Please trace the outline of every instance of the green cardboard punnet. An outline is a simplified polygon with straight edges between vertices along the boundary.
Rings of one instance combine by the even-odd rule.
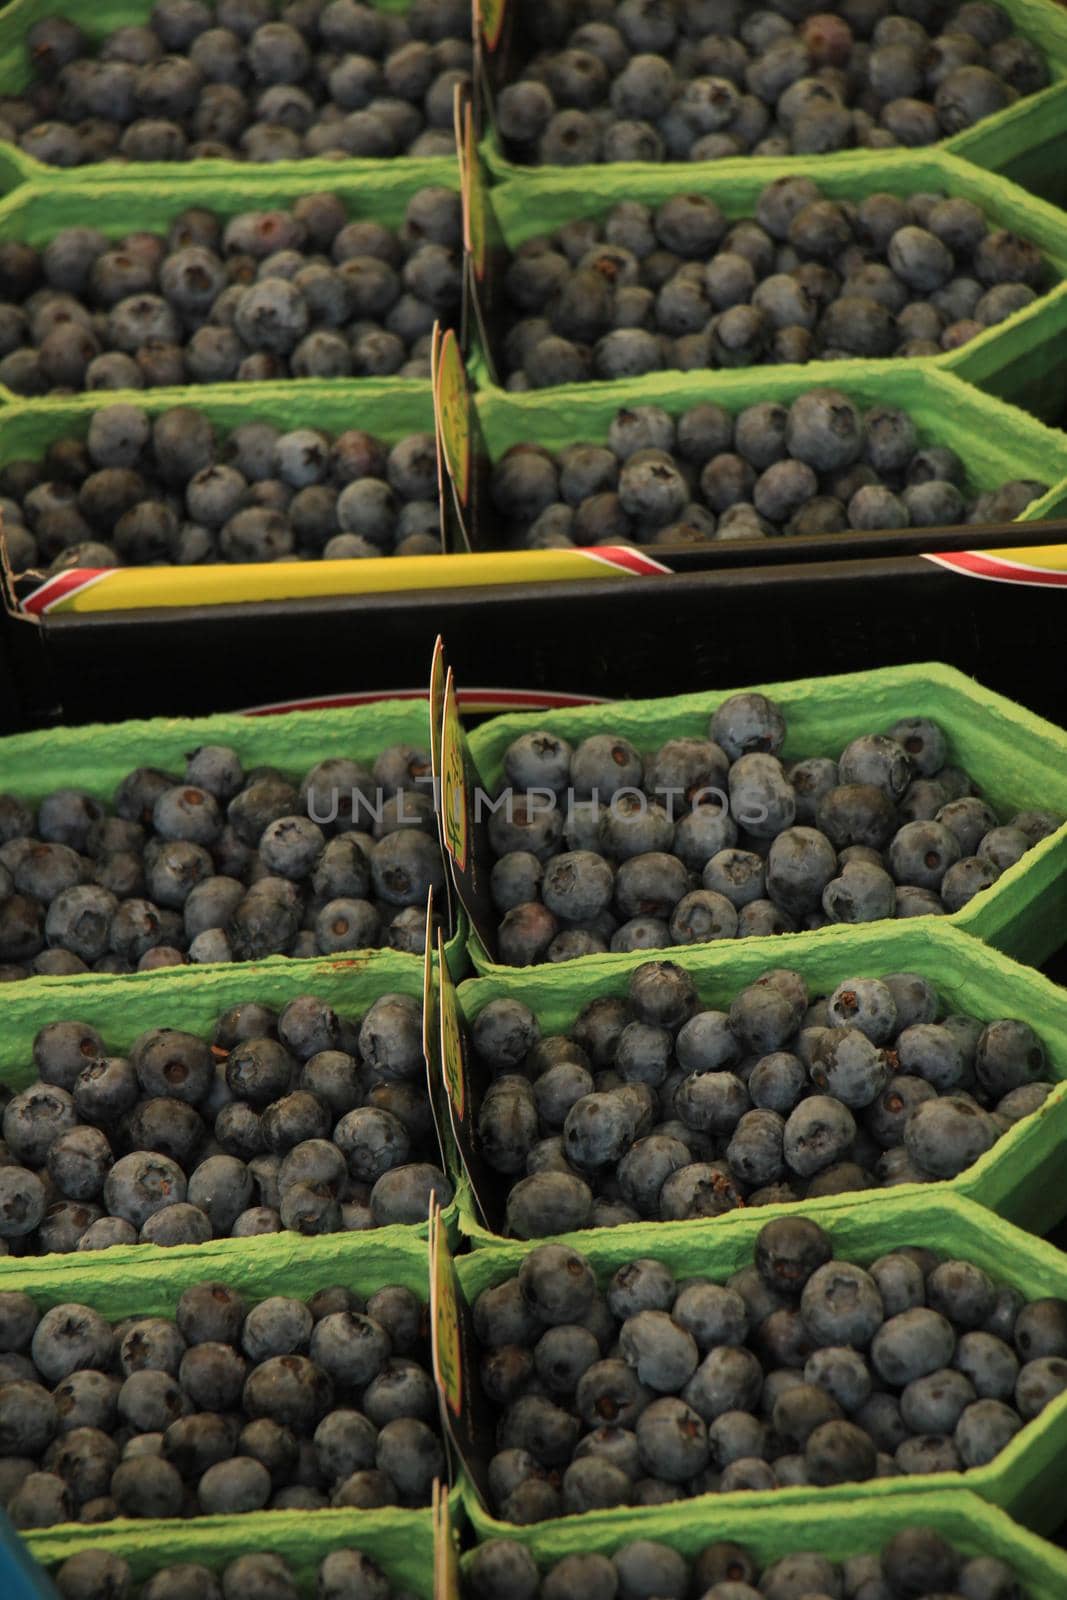
[[[788,728],[783,754],[787,760],[816,755],[836,758],[847,741],[863,733],[883,731],[899,718],[923,714],[939,722],[947,734],[951,757],[969,772],[995,811],[1007,815],[1025,807],[1045,807],[1067,819],[1067,734],[945,664],[927,663],[787,683],[752,685],[779,702]],[[1037,965],[1061,945],[1067,914],[1067,823],[1029,852],[989,889],[947,920],[1021,961]],[[545,727],[575,742],[595,732],[611,731],[631,740],[642,753],[652,751],[670,737],[706,736],[710,712],[735,690],[714,690],[674,697],[496,718],[471,731],[469,748],[486,787],[493,794],[501,781],[503,755],[509,743],[525,731]],[[787,964],[796,934],[745,943],[759,948],[766,966]],[[470,951],[476,970],[501,974],[512,969],[492,966],[475,940]],[[833,938],[846,929],[819,929],[815,939]],[[582,958],[574,967],[577,971],[602,958]],[[926,929],[934,919],[921,918],[915,924]]]
[[[876,1509],[899,1504],[907,1511],[913,1498],[930,1492],[970,1490],[1038,1532],[1048,1532],[1062,1523],[1064,1450],[1067,1446],[1067,1396],[1065,1392],[1021,1430],[991,1463],[969,1471],[903,1476],[817,1489],[793,1488],[699,1496],[679,1503],[676,1515],[694,1520],[705,1515],[762,1514],[770,1524],[815,1507],[834,1515],[853,1516],[858,1503]],[[1017,1288],[1027,1299],[1067,1295],[1067,1256],[963,1198],[937,1189],[905,1195],[890,1191],[855,1203],[844,1196],[798,1212],[810,1214],[830,1233],[836,1256],[864,1264],[903,1245],[920,1244],[945,1256],[966,1259],[982,1267],[993,1279]],[[701,1275],[720,1282],[751,1261],[755,1239],[769,1214],[760,1207],[741,1214],[735,1227],[706,1229],[671,1242],[656,1223],[643,1228],[640,1250],[617,1229],[600,1230],[583,1249],[601,1284],[635,1255],[654,1256],[668,1264],[678,1278]],[[514,1276],[529,1247],[518,1243],[457,1257],[456,1271],[463,1297],[472,1304],[482,1290]],[[595,1539],[625,1518],[630,1538],[641,1538],[660,1512],[653,1508],[630,1508],[560,1518],[553,1526],[560,1538]],[[480,1538],[526,1533],[489,1515],[468,1478],[461,1483],[465,1508]]]
[[[1067,1191],[1059,1181],[1067,1135],[1067,994],[1059,987],[937,918],[839,928],[790,938],[732,941],[670,951],[670,958],[693,975],[702,1003],[720,1009],[768,968],[786,966],[802,973],[812,995],[827,994],[846,979],[915,971],[929,978],[948,1007],[990,1021],[1006,1016],[1029,1021],[1046,1045],[1054,1089],[1040,1109],[1007,1131],[985,1155],[958,1177],[932,1186],[910,1184],[852,1194],[851,1200],[869,1199],[875,1206],[892,1196],[933,1194],[951,1190],[1040,1235],[1048,1234],[1067,1212]],[[544,968],[495,973],[460,984],[459,1005],[469,1025],[488,1002],[508,996],[533,1009],[546,1037],[567,1032],[591,996],[625,995],[631,973],[647,959],[647,952],[596,958]],[[710,1238],[745,1217],[743,1208],[706,1221],[655,1224],[656,1238],[684,1234]],[[480,1222],[466,1183],[457,1183],[461,1230],[475,1248],[496,1245],[500,1239]],[[629,1241],[635,1255],[645,1254],[649,1225],[634,1222],[610,1230],[613,1237]],[[581,1250],[604,1233],[587,1230],[567,1236]],[[798,1214],[798,1204],[760,1208],[762,1216]]]

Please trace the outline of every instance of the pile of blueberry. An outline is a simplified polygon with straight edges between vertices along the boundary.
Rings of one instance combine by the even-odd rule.
[[[576,442],[555,453],[530,442],[511,446],[493,467],[490,486],[494,506],[504,523],[503,543],[534,549],[626,543],[671,545],[754,538],[1014,520],[1048,485],[1021,478],[977,495],[968,484],[965,464],[951,447],[923,445],[913,420],[899,408],[880,404],[864,412],[841,390],[815,388],[790,403],[759,401],[734,415],[713,401],[694,406],[675,418],[659,406],[637,405],[618,411],[603,442]]]
[[[196,1561],[158,1567],[137,1592],[139,1600],[300,1600],[311,1591],[301,1586],[289,1560],[274,1551],[254,1551],[233,1559],[217,1572]],[[373,1559],[351,1546],[336,1546],[319,1561],[314,1579],[315,1600],[412,1600],[402,1592],[394,1590],[387,1575]],[[85,1549],[68,1558],[53,1576],[61,1600],[128,1600],[135,1590],[129,1563],[103,1550]]]
[[[227,218],[197,206],[176,217],[166,234],[140,231],[113,240],[89,224],[62,229],[40,248],[14,239],[0,245],[0,382],[22,396],[235,381],[388,376],[427,378],[433,324],[455,320],[461,299],[460,201],[456,192],[430,186],[415,193],[398,230],[368,218],[352,220],[336,194],[308,193],[287,210],[246,211]]]
[[[456,86],[469,84],[472,52],[468,0],[413,0],[400,14],[354,0],[289,0],[278,8],[269,0],[157,0],[144,24],[121,26],[95,47],[76,21],[58,14],[43,18],[28,29],[25,48],[34,80],[23,94],[0,99],[0,136],[49,166],[68,167],[104,161],[147,162],[221,159],[262,163],[318,158],[454,157],[453,98]]]
[[[465,1592],[472,1600],[686,1600],[690,1596],[707,1596],[711,1600],[813,1600],[845,1596],[852,1600],[914,1600],[923,1596],[958,1596],[960,1600],[1024,1600],[1024,1593],[1011,1566],[997,1557],[986,1555],[967,1557],[929,1526],[918,1524],[901,1528],[879,1554],[860,1554],[837,1563],[814,1551],[792,1552],[763,1564],[751,1551],[733,1541],[719,1540],[704,1547],[691,1560],[655,1539],[636,1539],[619,1547],[610,1556],[591,1552],[570,1555],[554,1562],[542,1575],[528,1547],[507,1539],[493,1539],[474,1549],[464,1570]],[[88,1600],[79,1593],[63,1600]]]
[[[503,275],[503,302],[508,324],[498,352],[508,389],[523,390],[597,379],[626,379],[661,370],[696,370],[862,357],[933,356],[955,349],[1031,303],[1049,282],[1048,267],[1036,245],[1004,228],[992,227],[974,201],[939,193],[871,194],[858,201],[826,199],[812,178],[780,178],[761,191],[753,217],[732,222],[708,195],[678,193],[654,207],[635,200],[621,200],[601,220],[577,219],[518,246]]]
[[[820,154],[856,146],[873,149],[926,145],[958,132],[1047,86],[1050,76],[1044,56],[1028,39],[1016,34],[1010,12],[989,0],[956,4],[938,0],[843,0],[830,12],[779,0],[755,7],[736,0],[626,0],[606,7],[595,0],[526,0],[519,11],[536,49],[516,82],[499,92],[496,121],[516,160],[557,165],[609,162],[705,161],[747,155]]]
[[[543,1244],[526,1256],[517,1275],[481,1293],[474,1306],[484,1392],[500,1413],[489,1477],[492,1507],[503,1520],[521,1524],[615,1506],[659,1504],[710,1493],[838,1484],[983,1466],[1067,1387],[1067,1301],[1051,1298],[1029,1301],[966,1260],[942,1259],[926,1247],[898,1247],[865,1267],[835,1257],[829,1235],[807,1218],[781,1218],[767,1224],[756,1238],[753,1262],[721,1283],[694,1275],[679,1283],[667,1264],[642,1258],[620,1267],[601,1288],[587,1258],[565,1245]]]
[[[951,764],[947,737],[926,717],[903,718],[886,732],[851,739],[836,761],[823,756],[782,762],[787,723],[779,707],[760,693],[741,693],[725,700],[710,718],[707,738],[674,738],[645,756],[625,737],[596,733],[574,746],[546,729],[521,735],[505,751],[503,781],[487,828],[495,860],[489,884],[499,914],[499,960],[518,966],[591,955],[820,928],[828,924],[957,912],[1061,823],[1043,810],[1020,811],[1003,824],[962,769]]]
[[[0,1486],[8,1515],[17,1528],[40,1528],[67,1521],[106,1522],[116,1517],[175,1518],[281,1509],[430,1505],[432,1483],[444,1470],[435,1385],[430,1374],[422,1304],[407,1287],[387,1286],[365,1298],[342,1286],[324,1287],[307,1301],[275,1295],[252,1306],[226,1283],[205,1280],[183,1291],[173,1317],[133,1316],[113,1326],[91,1306],[67,1302],[42,1312],[25,1292],[0,1291]]]
[[[479,1142],[485,1160],[509,1182],[508,1231],[525,1238],[650,1219],[669,1221],[714,1216],[737,1207],[784,1203],[876,1187],[954,1178],[990,1149],[1001,1135],[1041,1106],[1053,1088],[1044,1044],[1027,1022],[1003,1018],[989,1022],[945,1009],[930,981],[914,973],[844,980],[829,995],[812,1002],[801,974],[776,968],[733,995],[727,1011],[703,1007],[691,976],[673,963],[647,963],[633,970],[627,997],[602,996],[585,1005],[567,1035],[544,1036],[534,1013],[513,998],[490,1001],[473,1021],[473,1045],[494,1076],[477,1118]]]
[[[430,771],[429,753],[404,744],[388,747],[369,765],[337,755],[316,763],[297,784],[272,765],[244,770],[239,753],[229,746],[205,745],[188,754],[183,774],[140,766],[121,779],[109,809],[84,791],[67,787],[48,793],[36,808],[13,795],[0,795],[0,981],[87,972],[126,973],[180,964],[256,960],[272,955],[307,957],[381,946],[422,954],[428,891],[442,888],[444,877],[431,785],[418,780]]]
[[[42,461],[14,460],[0,470],[0,515],[12,569],[176,565],[440,554],[436,441],[431,433],[411,434],[392,446],[361,430],[347,430],[335,437],[313,426],[284,431],[264,422],[241,423],[228,438],[220,439],[208,415],[194,407],[177,407],[153,417],[134,405],[119,403],[94,412],[85,437],[64,437],[51,444]]]
[[[310,1235],[425,1222],[431,1193],[447,1205],[452,1188],[436,1163],[439,1157],[427,1092],[420,1002],[404,994],[384,994],[359,1018],[341,1017],[321,998],[302,994],[277,1011],[256,1001],[233,1006],[218,1018],[210,1041],[172,1027],[155,1027],[135,1038],[127,1056],[111,1055],[97,1030],[85,1022],[59,1021],[42,1027],[32,1047],[37,1080],[16,1094],[2,1089],[5,1163],[0,1169],[0,1254],[46,1254],[105,1249],[117,1244],[191,1245],[219,1237],[245,1237],[289,1231]]]

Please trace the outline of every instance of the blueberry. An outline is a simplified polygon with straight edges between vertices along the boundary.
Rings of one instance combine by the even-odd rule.
[[[927,1101],[914,1108],[905,1125],[904,1142],[909,1154],[922,1171],[934,1177],[953,1177],[965,1170],[992,1146],[997,1136],[996,1125],[988,1114],[968,1099],[949,1095]]]
[[[815,1095],[800,1102],[787,1119],[784,1134],[784,1157],[789,1168],[801,1176],[810,1176],[838,1161],[853,1140],[856,1125],[847,1107],[831,1096]]]

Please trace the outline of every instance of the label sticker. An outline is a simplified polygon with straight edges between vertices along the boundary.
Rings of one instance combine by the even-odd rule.
[[[441,739],[441,810],[444,827],[444,845],[460,877],[466,872],[468,863],[469,801],[464,757],[465,737],[459,717],[453,673],[450,668],[446,682]]]
[[[432,1227],[432,1297],[431,1316],[434,1375],[450,1416],[458,1419],[463,1413],[464,1385],[457,1301],[458,1291],[444,1230],[437,1210]]]
[[[423,988],[422,1037],[427,1086],[442,1168],[448,1170],[453,1164],[448,1157],[453,1148],[450,1111],[447,1098],[441,1091],[442,1076],[438,1047],[439,1032],[435,957],[438,947],[438,931],[434,925],[434,895],[431,887],[427,900]]]
[[[439,1208],[431,1207],[429,1249],[432,1364],[442,1422],[451,1450],[462,1465],[485,1506],[488,1501],[488,1463],[494,1449],[495,1417],[478,1379],[478,1353],[471,1314],[458,1283]]]
[[[450,1136],[483,1224],[494,1233],[502,1235],[506,1227],[506,1183],[489,1165],[483,1155],[477,1133],[478,1115],[489,1085],[489,1076],[474,1050],[451,975],[444,960],[444,945],[439,936],[438,946],[440,1045],[441,1082],[447,1098]]]
[[[450,669],[447,681],[442,721],[440,775],[440,812],[443,844],[457,896],[490,957],[495,955],[497,919],[490,894],[490,876],[494,860],[488,836],[487,793],[472,757],[459,715],[453,675]]]
[[[455,933],[457,922],[457,898],[450,870],[445,842],[442,805],[442,734],[445,694],[448,672],[447,658],[442,637],[437,635],[431,660],[428,696],[432,786],[440,846],[446,862],[444,890],[444,907],[450,932]]]
[[[486,277],[489,227],[488,222],[488,189],[477,146],[472,105],[468,101],[464,108],[464,145],[468,178],[468,202],[465,215],[465,242],[478,283],[484,283]]]
[[[444,461],[460,501],[466,506],[470,496],[472,446],[470,413],[471,403],[467,377],[455,331],[448,329],[442,336],[437,353],[434,396]]]

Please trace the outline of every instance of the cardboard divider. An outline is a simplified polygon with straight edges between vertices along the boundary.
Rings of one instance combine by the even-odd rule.
[[[947,665],[927,663],[796,682],[752,685],[779,703],[788,727],[783,757],[836,756],[848,741],[861,734],[880,731],[904,716],[926,715],[939,722],[947,735],[951,757],[969,772],[991,806],[1004,816],[1027,807],[1049,808],[1067,818],[1067,734]],[[1055,833],[1039,843],[988,889],[951,917],[914,919],[923,928],[945,920],[973,933],[1015,958],[1037,965],[1062,943],[1067,916],[1067,820]],[[504,751],[519,734],[543,727],[574,742],[604,730],[631,740],[642,753],[649,753],[667,739],[689,735],[706,737],[709,716],[735,690],[709,692],[564,711],[547,716],[502,717],[483,724],[470,734],[470,753],[486,789],[494,796],[502,782]],[[767,965],[782,964],[798,934],[783,934],[761,943],[779,955]],[[515,971],[495,965],[473,938],[470,955],[478,973]],[[577,972],[602,958],[584,956],[572,965]],[[816,931],[817,939],[835,935],[833,927]]]
[[[34,804],[57,787],[79,787],[109,807],[117,783],[136,766],[151,765],[181,773],[188,753],[205,743],[229,744],[237,751],[246,770],[260,764],[274,765],[297,782],[317,761],[340,754],[369,763],[391,744],[405,742],[429,748],[428,701],[421,698],[372,702],[333,709],[288,712],[260,720],[229,712],[202,718],[160,718],[18,734],[0,741],[0,759],[5,790]],[[230,963],[209,967],[185,966],[121,979],[138,989],[146,983],[196,984],[199,973],[222,974],[248,972],[250,964]],[[119,981],[114,977],[91,973],[62,979],[46,977],[23,980],[19,992],[45,994],[62,985],[73,996]],[[289,972],[298,984],[314,963],[277,956],[251,966],[277,972],[281,982]],[[458,973],[465,964],[462,929],[457,929],[447,945],[447,958]],[[367,951],[331,958],[340,969],[362,965],[377,952]],[[421,974],[421,959],[390,951],[381,953]]]
[[[672,172],[678,184],[700,186],[722,170],[731,176],[751,169],[765,174],[763,181],[794,173],[817,178],[824,163],[846,159],[873,168],[887,151],[858,149],[827,155],[739,156],[712,162],[672,163],[611,163],[564,168],[526,165],[499,135],[492,113],[493,99],[503,85],[516,80],[531,49],[521,38],[515,15],[516,0],[483,1],[480,18],[476,13],[476,97],[484,158],[495,179],[556,177],[567,173],[581,193],[606,170],[618,178],[621,194],[630,180],[655,169]],[[962,132],[916,152],[941,149],[969,156],[979,140],[979,163],[1002,172],[1012,156],[1025,158],[1027,172],[1041,180],[1062,165],[1056,150],[1056,135],[1062,128],[1063,98],[1057,93],[1067,78],[1067,21],[1062,8],[1048,0],[1002,0],[1002,8],[1011,17],[1015,31],[1038,47],[1048,62],[1052,86]]]
[[[110,183],[146,181],[167,186],[178,179],[240,181],[251,175],[268,174],[321,180],[321,187],[333,188],[339,168],[352,177],[376,178],[391,170],[404,180],[410,175],[425,184],[448,183],[456,165],[451,157],[346,158],[343,163],[320,156],[267,164],[222,160],[167,162],[108,161],[70,168],[51,167],[16,146],[0,142],[0,188],[5,165],[15,181],[27,179],[53,186],[74,187],[87,177]],[[5,95],[19,94],[33,81],[25,45],[26,32],[36,21],[56,14],[55,0],[13,0],[0,13],[0,91]],[[64,0],[63,15],[78,23],[95,46],[120,27],[148,22],[154,0]],[[409,0],[367,0],[375,9],[394,14],[406,12]]]
[[[704,1516],[762,1515],[770,1529],[813,1508],[845,1521],[861,1503],[873,1515],[898,1505],[907,1517],[929,1492],[970,1490],[1038,1532],[1048,1532],[1062,1522],[1062,1459],[1067,1436],[1067,1392],[1022,1429],[992,1462],[969,1471],[900,1476],[814,1489],[807,1487],[696,1496],[670,1508],[690,1526]],[[1067,1256],[959,1196],[937,1190],[914,1195],[880,1194],[853,1200],[841,1196],[801,1208],[830,1233],[836,1257],[864,1265],[899,1246],[915,1244],[978,1264],[997,1281],[1016,1288],[1028,1299],[1067,1295]],[[701,1275],[719,1283],[751,1261],[755,1238],[770,1214],[759,1207],[742,1213],[734,1226],[669,1237],[654,1223],[646,1227],[640,1252],[615,1229],[599,1230],[584,1250],[601,1286],[637,1253],[665,1261],[679,1279]],[[501,1536],[536,1537],[536,1527],[523,1531],[492,1516],[483,1497],[486,1467],[496,1445],[473,1400],[452,1431],[464,1463],[463,1503],[479,1539]],[[502,1245],[457,1258],[453,1264],[459,1304],[450,1312],[465,1343],[474,1336],[470,1310],[481,1291],[515,1276],[529,1246]],[[614,1536],[623,1520],[630,1538],[644,1538],[663,1510],[647,1506],[559,1517],[550,1527],[555,1539],[583,1541]],[[463,1373],[476,1373],[478,1352],[472,1347],[463,1350]]]
[[[1041,1108],[1003,1133],[990,1150],[958,1177],[933,1184],[908,1184],[851,1194],[852,1199],[954,1192],[1043,1237],[1067,1214],[1067,1189],[1061,1194],[1056,1179],[1067,1138],[1067,996],[1061,988],[952,927],[946,919],[907,920],[829,929],[782,939],[751,939],[672,949],[670,959],[692,975],[702,1002],[719,1010],[769,968],[786,966],[803,974],[812,997],[827,994],[846,979],[915,971],[930,979],[948,1011],[960,1011],[990,1021],[1008,1017],[1029,1021],[1048,1048],[1048,1076],[1056,1085]],[[469,1030],[486,1003],[506,997],[527,1005],[538,1018],[545,1036],[567,1033],[591,996],[626,995],[631,974],[649,958],[646,951],[563,963],[551,969],[494,970],[493,975],[462,981],[458,991],[466,1110],[461,1122],[475,1126],[489,1076],[471,1045]],[[474,1248],[498,1246],[507,1229],[501,1223],[508,1179],[464,1161],[455,1173],[469,1182],[457,1187],[461,1231]],[[709,1240],[744,1217],[743,1207],[704,1222],[655,1222],[656,1239],[696,1234]],[[626,1223],[610,1231],[639,1254],[649,1238],[648,1223]],[[583,1251],[600,1233],[587,1229],[567,1236],[568,1242]],[[804,1202],[758,1208],[764,1216],[796,1214]]]
[[[989,1555],[1009,1563],[1029,1600],[1060,1600],[1067,1591],[1067,1556],[1062,1549],[1015,1524],[1003,1511],[982,1501],[968,1489],[918,1493],[904,1501],[859,1496],[849,1507],[819,1505],[816,1492],[806,1505],[749,1511],[742,1502],[723,1513],[710,1501],[695,1512],[687,1502],[661,1507],[642,1522],[641,1537],[663,1543],[691,1559],[709,1544],[724,1539],[741,1544],[764,1565],[797,1551],[812,1550],[838,1563],[858,1554],[878,1553],[902,1528],[918,1526],[933,1529],[965,1555]],[[562,1528],[556,1523],[513,1528],[508,1535],[529,1549],[543,1574],[566,1556],[595,1552],[611,1555],[633,1537],[627,1511],[618,1512],[614,1526]],[[469,1550],[461,1561],[462,1571],[469,1571],[475,1553]]]

